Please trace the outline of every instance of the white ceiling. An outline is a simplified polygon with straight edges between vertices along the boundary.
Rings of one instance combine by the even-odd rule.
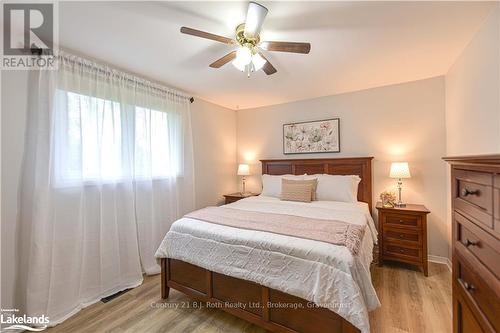
[[[178,31],[182,25],[226,36],[232,37],[237,24],[244,21],[247,2],[73,2],[59,3],[60,28],[60,44],[69,49],[104,61],[185,91],[195,96],[232,109],[249,108],[323,96],[427,78],[445,74],[476,31],[495,4],[482,2],[267,2],[262,2],[269,10],[262,35],[262,40],[307,41],[312,44],[311,53],[307,55],[274,52],[265,54],[279,72],[269,77],[260,71],[248,78],[229,64],[220,69],[208,68],[210,63],[232,50],[231,46],[182,34]]]

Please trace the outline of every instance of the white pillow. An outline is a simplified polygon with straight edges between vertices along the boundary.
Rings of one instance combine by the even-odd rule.
[[[317,200],[326,201],[356,202],[357,202],[357,198],[358,186],[361,179],[358,175],[349,175],[345,176],[339,175],[334,175],[322,174],[320,175],[311,175],[304,178],[311,177],[318,178],[318,182],[316,194]]]
[[[274,175],[262,174],[262,191],[261,196],[281,197],[281,185],[282,187],[281,181],[284,177],[286,179],[297,180],[302,180],[304,176],[300,175],[298,176],[289,174],[283,175]]]

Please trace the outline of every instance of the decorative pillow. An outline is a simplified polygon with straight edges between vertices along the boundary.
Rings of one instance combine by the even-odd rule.
[[[311,186],[311,200],[314,201],[316,200],[316,194],[318,182],[317,178],[315,178],[304,180],[294,180],[283,178],[282,180],[282,184],[310,184]]]
[[[297,176],[289,174],[283,175],[274,175],[262,174],[262,191],[261,196],[281,197],[281,183],[282,179],[289,179],[298,180],[302,179],[303,175]]]
[[[345,176],[339,175],[331,175],[323,174],[318,176],[318,182],[316,194],[317,200],[326,201],[356,202],[357,202],[357,198],[358,186],[361,179],[358,175],[349,175]]]
[[[282,185],[281,197],[280,198],[281,200],[292,201],[307,202],[311,202],[312,194],[312,183],[288,183],[283,180]]]

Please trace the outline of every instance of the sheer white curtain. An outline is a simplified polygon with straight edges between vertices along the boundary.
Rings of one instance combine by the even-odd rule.
[[[59,71],[35,71],[30,80],[30,92],[28,120],[20,209],[21,227],[21,254],[19,290],[27,314],[49,315],[52,325],[61,321],[88,304],[123,289],[139,285],[142,281],[142,273],[153,274],[161,271],[154,258],[154,253],[172,222],[194,208],[194,184],[189,102],[188,97],[183,94],[75,56],[62,53],[59,58]]]

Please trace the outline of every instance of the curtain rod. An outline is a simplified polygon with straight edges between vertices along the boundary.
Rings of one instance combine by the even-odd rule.
[[[35,44],[33,43],[30,48],[31,54],[39,56],[41,56],[43,52],[43,49],[39,47]],[[173,92],[163,90],[163,89],[156,87],[155,87],[156,89],[161,90],[166,93],[171,93]],[[189,99],[190,103],[193,103],[195,99],[191,96]],[[85,65],[86,64],[80,63],[81,65]],[[148,81],[150,80],[146,80],[144,81]],[[135,76],[136,75],[131,75],[133,76]],[[127,74],[129,73],[125,73]],[[130,75],[132,74],[129,74]]]

